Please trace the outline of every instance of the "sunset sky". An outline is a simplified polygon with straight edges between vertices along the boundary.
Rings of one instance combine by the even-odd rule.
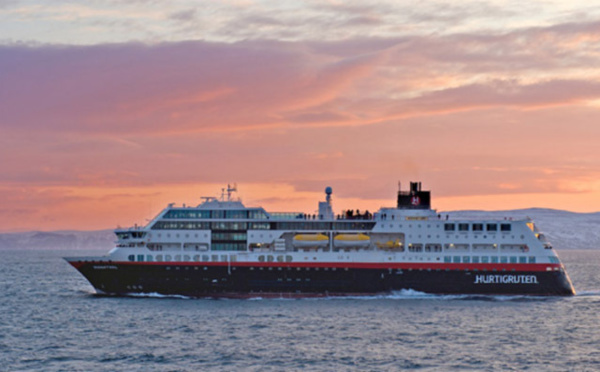
[[[201,196],[218,196],[223,185],[236,182],[244,204],[269,210],[314,212],[326,186],[334,187],[334,211],[394,206],[398,182],[422,181],[424,188],[432,190],[433,205],[437,210],[480,209],[490,210],[541,207],[584,212],[600,211],[600,3],[592,1],[270,1],[161,1],[142,0],[40,1],[0,0],[0,232],[39,230],[90,230],[144,224],[170,202],[197,205]]]

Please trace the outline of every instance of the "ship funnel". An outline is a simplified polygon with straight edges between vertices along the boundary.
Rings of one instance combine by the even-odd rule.
[[[421,182],[410,182],[410,187],[409,191],[403,191],[399,189],[398,194],[397,209],[431,209],[431,198],[430,191],[423,191],[422,188]]]

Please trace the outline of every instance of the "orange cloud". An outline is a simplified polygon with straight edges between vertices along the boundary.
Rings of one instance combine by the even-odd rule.
[[[600,210],[597,180],[600,173],[600,153],[598,148],[600,109],[588,103],[600,99],[600,72],[589,66],[596,53],[583,46],[599,34],[597,23],[518,30],[510,33],[478,35],[466,34],[290,42],[256,40],[225,43],[192,41],[149,45],[138,43],[86,46],[0,46],[0,206],[0,225],[6,229],[103,228],[138,221],[171,201],[195,200],[200,191],[213,194],[227,181],[249,186],[249,200],[274,209],[312,211],[325,186],[333,186],[338,209],[375,209],[383,204],[392,206],[398,181],[420,180],[432,189],[442,208],[498,207],[503,196],[515,201],[515,207],[548,206],[585,210]],[[583,78],[582,69],[593,73]],[[549,51],[542,45],[557,45]]]

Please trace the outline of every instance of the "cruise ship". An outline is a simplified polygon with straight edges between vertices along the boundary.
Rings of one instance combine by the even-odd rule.
[[[524,295],[574,295],[575,289],[555,250],[530,219],[515,220],[511,219],[456,220],[431,209],[431,192],[422,190],[421,182],[411,182],[408,190],[404,191],[399,187],[396,206],[380,208],[376,213],[349,210],[337,215],[332,210],[332,187],[325,188],[325,200],[318,202],[318,213],[308,214],[297,212],[269,212],[260,207],[247,207],[238,199],[231,197],[238,187],[228,185],[219,198],[207,197],[197,206],[178,206],[170,204],[145,226],[116,230],[116,246],[105,256],[64,258],[88,280],[99,294],[114,295],[158,294],[214,298],[281,297],[285,298],[382,294],[405,290],[436,294]]]

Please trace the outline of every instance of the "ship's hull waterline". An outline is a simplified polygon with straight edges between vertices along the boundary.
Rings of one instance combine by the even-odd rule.
[[[340,264],[289,265],[265,264],[260,265],[200,263],[120,263],[101,261],[78,261],[75,257],[66,259],[83,274],[99,293],[113,295],[148,293],[197,297],[307,297],[384,294],[402,290],[410,290],[434,294],[519,295],[574,295],[574,290],[569,278],[561,266],[527,265],[517,271],[513,268],[483,270],[443,264],[429,266],[417,265],[413,268],[406,264],[385,265],[381,264],[344,265]]]

